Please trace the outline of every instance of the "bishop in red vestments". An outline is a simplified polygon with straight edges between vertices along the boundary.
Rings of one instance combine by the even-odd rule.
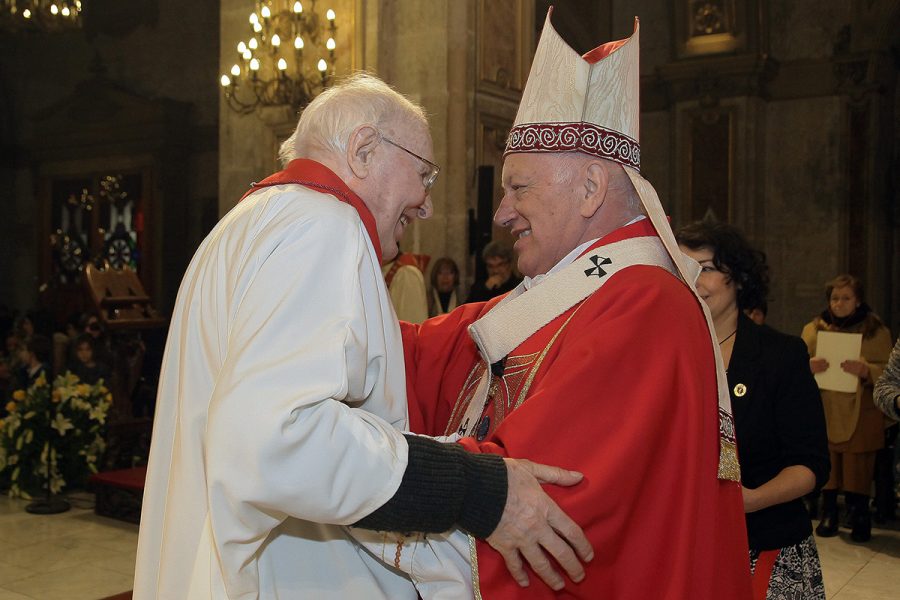
[[[507,150],[503,174],[504,195],[494,222],[511,228],[525,281],[505,297],[463,307],[419,325],[403,324],[411,429],[427,434],[458,436],[467,450],[552,464],[584,473],[584,480],[574,487],[547,489],[559,506],[583,528],[596,552],[582,581],[561,580],[554,591],[529,571],[530,586],[523,589],[509,573],[501,555],[488,544],[471,539],[476,599],[567,598],[618,600],[745,600],[750,598],[749,564],[741,494],[727,390],[723,390],[721,362],[706,309],[690,284],[697,271],[679,252],[654,190],[637,172],[637,26],[632,38],[600,47],[583,58],[572,53],[553,29],[548,17]],[[597,104],[597,94],[608,94],[610,81],[626,88],[620,100]],[[586,87],[565,89],[567,80]]]

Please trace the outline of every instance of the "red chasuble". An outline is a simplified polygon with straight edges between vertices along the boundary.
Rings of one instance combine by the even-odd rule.
[[[529,588],[520,588],[510,576],[500,555],[485,542],[477,541],[477,574],[483,599],[560,598],[658,600],[742,600],[750,598],[749,559],[740,484],[718,479],[719,427],[714,360],[704,316],[689,288],[662,268],[633,265],[613,275],[603,287],[532,335],[506,358],[501,376],[492,377],[488,404],[473,436],[460,441],[469,450],[525,459],[580,471],[586,478],[571,489],[545,485],[546,492],[584,529],[596,552],[580,585],[567,580],[565,590],[556,594],[531,572]],[[418,326],[403,324],[412,430],[436,435],[455,432],[485,366],[466,328],[501,299],[468,305]],[[600,239],[593,249],[625,238],[656,235],[646,219]]]

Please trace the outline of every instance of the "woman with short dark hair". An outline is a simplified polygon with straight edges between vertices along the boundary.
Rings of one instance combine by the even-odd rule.
[[[683,253],[700,263],[701,271],[695,287],[711,313],[726,369],[737,438],[755,600],[805,599],[824,600],[825,596],[820,564],[810,522],[802,497],[827,480],[829,470],[824,418],[817,387],[808,367],[808,356],[801,340],[752,321],[743,310],[764,305],[768,290],[769,276],[764,254],[752,248],[738,229],[727,224],[704,221],[685,226],[675,234]]]

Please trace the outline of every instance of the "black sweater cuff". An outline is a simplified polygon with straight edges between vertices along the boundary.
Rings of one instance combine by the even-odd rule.
[[[381,507],[353,525],[367,529],[391,531],[437,533],[458,527],[478,538],[487,538],[496,527],[505,507],[508,483],[505,463],[501,457],[490,454],[471,454],[456,444],[443,444],[428,438],[405,434],[409,447],[408,464],[397,493]]]

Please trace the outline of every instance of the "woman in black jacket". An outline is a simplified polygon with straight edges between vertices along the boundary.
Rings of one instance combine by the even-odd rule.
[[[683,252],[700,263],[701,273],[695,285],[710,310],[726,367],[736,430],[755,599],[774,600],[784,598],[825,599],[819,560],[810,520],[801,497],[826,483],[830,469],[824,416],[818,389],[809,369],[806,347],[801,339],[752,322],[743,311],[764,303],[768,289],[768,270],[764,254],[751,248],[738,229],[725,224],[703,221],[682,228],[676,236]]]

